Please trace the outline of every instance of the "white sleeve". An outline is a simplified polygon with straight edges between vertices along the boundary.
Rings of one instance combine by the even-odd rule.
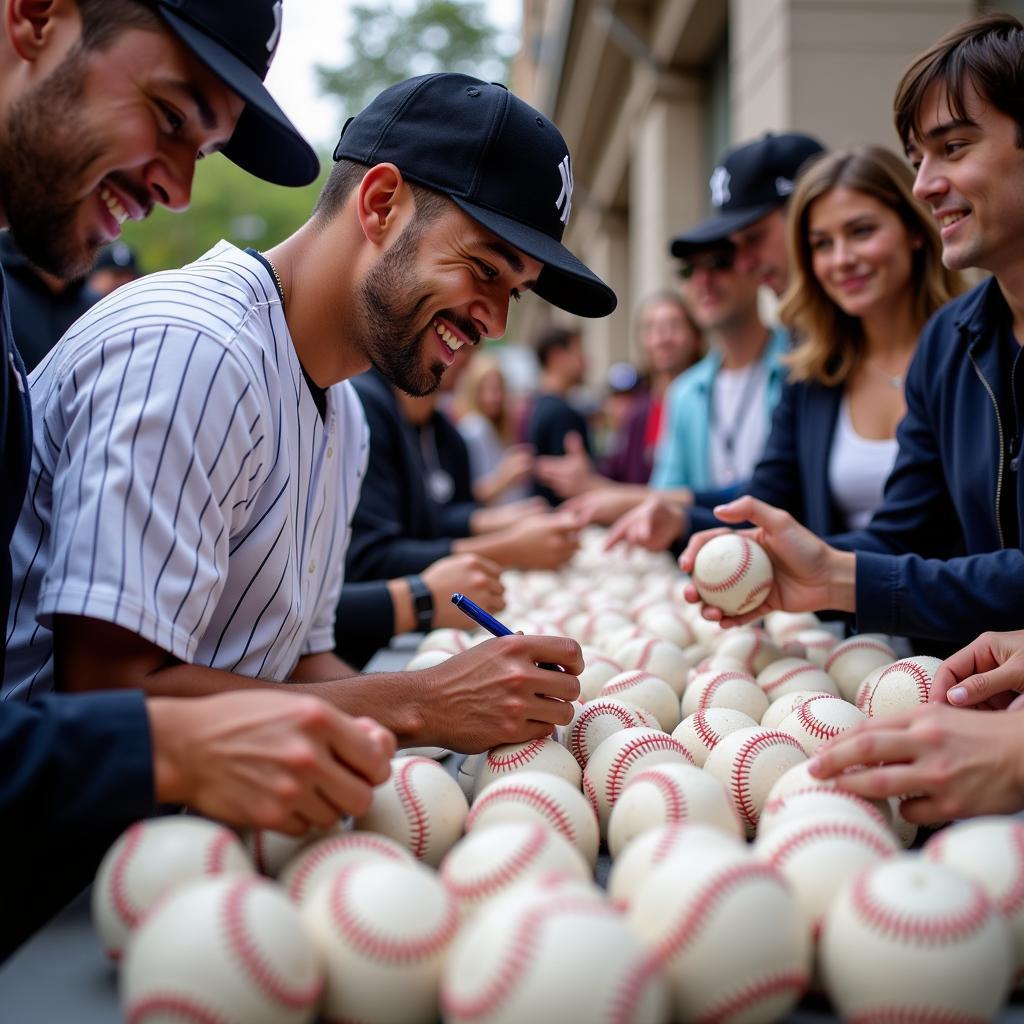
[[[229,538],[259,480],[250,479],[262,460],[267,416],[248,370],[224,344],[192,329],[147,327],[106,341],[76,363],[43,415],[61,419],[63,441],[53,480],[50,552],[37,610],[44,625],[57,613],[92,617],[120,625],[188,662],[222,592],[227,571]]]

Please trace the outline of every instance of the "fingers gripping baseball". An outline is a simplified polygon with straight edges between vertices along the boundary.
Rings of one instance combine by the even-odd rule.
[[[1024,691],[1024,630],[1005,633],[985,633],[945,661],[936,674],[931,695],[932,701],[948,703],[959,706],[975,706],[983,704],[1004,707]]]

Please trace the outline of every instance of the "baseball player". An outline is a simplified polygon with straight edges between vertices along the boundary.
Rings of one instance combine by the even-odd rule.
[[[333,624],[351,518],[367,463],[367,433],[360,406],[346,378],[372,366],[412,395],[431,392],[461,346],[504,334],[508,305],[527,289],[579,316],[604,316],[615,307],[614,293],[560,244],[574,190],[569,155],[555,125],[506,90],[460,74],[415,78],[388,89],[345,127],[335,152],[336,165],[308,223],[266,254],[219,244],[193,265],[127,285],[102,301],[69,331],[32,377],[37,444],[29,491],[12,548],[19,588],[10,616],[7,694],[18,698],[50,689],[90,689],[131,685],[141,678],[151,693],[200,694],[245,687],[299,684],[347,711],[371,715],[407,742],[473,750],[544,735],[569,720],[583,662],[577,644],[562,638],[516,636],[490,642],[424,672],[357,676],[333,654]],[[538,668],[539,661],[561,664],[565,674]]]

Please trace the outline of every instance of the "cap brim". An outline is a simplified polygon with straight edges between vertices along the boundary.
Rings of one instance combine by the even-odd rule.
[[[246,105],[231,138],[222,151],[232,161],[253,175],[278,185],[301,186],[314,182],[319,172],[319,161],[314,150],[293,125],[268,92],[258,75],[237,57],[201,31],[165,7],[159,11],[173,31],[203,63],[245,101]]]
[[[748,208],[721,213],[703,222],[693,229],[677,236],[671,241],[670,248],[672,256],[679,258],[687,255],[693,251],[718,242],[726,241],[729,235],[745,228],[782,206],[782,201],[778,203],[770,203]]]
[[[554,305],[575,315],[591,318],[607,316],[616,309],[617,299],[614,291],[559,242],[543,232],[492,210],[466,201],[456,196],[449,197],[470,216],[510,245],[543,264],[543,269],[533,290],[535,294]]]

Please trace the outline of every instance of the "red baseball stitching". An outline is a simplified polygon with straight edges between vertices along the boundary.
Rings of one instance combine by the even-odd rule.
[[[988,1018],[950,1010],[940,1007],[896,1005],[881,1004],[845,1017],[847,1024],[985,1024]]]
[[[859,841],[881,856],[893,856],[898,852],[895,839],[889,844],[877,833],[854,821],[808,823],[801,831],[790,836],[769,855],[768,860],[772,865],[781,869],[784,864],[792,855],[811,842],[824,838],[846,838]]]
[[[410,848],[416,858],[421,859],[425,856],[430,834],[430,824],[425,810],[408,777],[413,768],[419,764],[429,764],[436,767],[436,762],[422,757],[402,758],[402,764],[394,774],[396,792],[405,812],[410,830]]]
[[[714,730],[707,721],[707,709],[701,709],[696,712],[693,717],[693,728],[699,738],[706,748],[710,751],[720,742],[722,738],[721,734]]]
[[[584,772],[582,783],[584,792],[596,816],[600,818],[599,796],[596,788],[591,778]]]
[[[647,753],[659,750],[674,750],[680,752],[687,764],[696,765],[691,754],[676,740],[666,733],[661,735],[640,737],[630,740],[618,753],[611,764],[607,780],[606,795],[609,806],[613,806],[621,793],[624,777],[637,759]]]
[[[301,862],[290,881],[287,891],[290,898],[296,903],[301,902],[305,894],[305,889],[312,875],[321,864],[339,850],[356,849],[368,849],[381,854],[392,860],[402,861],[404,856],[373,833],[363,832],[354,832],[321,840],[302,856]]]
[[[807,732],[812,736],[818,739],[824,740],[833,738],[845,730],[841,727],[827,724],[811,716],[808,709],[814,702],[823,698],[834,701],[838,699],[826,692],[817,696],[809,698],[801,703],[797,710],[798,720]]]
[[[780,811],[792,800],[800,795],[824,793],[843,799],[859,807],[869,813],[871,818],[886,829],[891,829],[891,824],[877,808],[866,799],[839,789],[820,786],[795,790],[767,802],[762,810],[762,816]]]
[[[734,670],[726,670],[711,679],[701,692],[698,702],[698,710],[706,710],[711,706],[710,702],[719,688],[726,682],[736,680],[747,682],[751,681],[748,675]]]
[[[748,981],[737,991],[699,1016],[695,1024],[718,1024],[732,1019],[765,999],[795,991],[799,996],[807,988],[808,980],[806,972],[795,969],[774,972],[754,981]]]
[[[204,868],[206,873],[213,875],[222,873],[224,869],[224,864],[228,850],[235,840],[235,835],[225,828],[221,828],[211,842],[207,850]]]
[[[246,929],[245,904],[247,897],[256,889],[270,884],[255,878],[243,878],[232,884],[226,892],[222,908],[222,922],[229,952],[233,953],[245,972],[261,992],[277,1003],[290,1009],[303,1009],[311,1006],[318,1001],[323,984],[323,977],[316,976],[311,983],[303,987],[291,984],[277,973],[254,941],[249,936]]]
[[[570,751],[581,767],[585,769],[588,758],[584,749],[585,731],[594,720],[607,714],[617,719],[627,728],[640,726],[636,716],[626,708],[614,702],[603,702],[600,699],[587,703],[570,729]]]
[[[650,678],[656,678],[650,673],[642,669],[638,669],[631,672],[627,677],[616,682],[610,682],[606,684],[602,691],[602,696],[610,696],[628,689],[637,683]]]
[[[494,978],[476,995],[459,996],[446,986],[442,986],[441,997],[443,1015],[470,1020],[494,1014],[509,997],[511,992],[529,967],[533,954],[539,945],[540,933],[547,920],[555,915],[576,914],[606,918],[619,916],[609,905],[588,897],[572,896],[560,896],[532,908],[521,917],[510,942],[510,948]]]
[[[496,755],[494,751],[499,748],[493,748],[487,752],[486,761],[488,767],[499,773],[508,771],[530,762],[547,742],[547,738],[543,737],[522,745],[522,749],[506,754]]]
[[[808,671],[816,671],[816,666],[809,664],[804,665],[799,665],[788,670],[770,682],[759,684],[766,694],[771,694],[774,690],[783,685],[795,677]]]
[[[267,852],[265,848],[264,837],[264,830],[260,829],[255,829],[251,832],[253,860],[258,872],[264,875],[268,874],[266,859]]]
[[[644,643],[642,648],[637,668],[646,668],[649,659],[651,655],[651,651],[654,645],[660,642],[660,638],[653,637]]]
[[[126,875],[130,861],[142,840],[145,827],[144,822],[138,822],[130,827],[125,834],[124,845],[114,864],[110,877],[111,896],[114,907],[122,922],[130,929],[135,927],[143,911],[133,903],[127,891]]]
[[[830,671],[836,660],[850,650],[872,650],[891,658],[895,656],[892,649],[876,640],[850,640],[837,645],[824,663],[824,668],[826,672]]]
[[[656,945],[652,951],[659,966],[664,966],[678,953],[695,942],[717,903],[727,894],[740,885],[749,881],[767,881],[789,893],[786,883],[777,870],[766,863],[756,862],[733,864],[719,872],[691,903],[686,912],[677,919],[669,932]]]
[[[143,1024],[152,1015],[171,1014],[183,1024],[233,1024],[230,1020],[210,1008],[193,1001],[185,995],[174,992],[157,992],[148,995],[131,1004],[126,1010],[127,1024]]]
[[[624,787],[623,793],[632,788],[640,782],[650,782],[658,789],[665,804],[666,820],[663,824],[680,824],[688,818],[688,806],[685,794],[679,790],[674,781],[664,776],[657,765],[649,769],[645,769],[630,779]]]
[[[737,753],[731,779],[731,789],[735,805],[749,828],[756,829],[759,813],[753,802],[749,787],[751,766],[754,759],[766,746],[783,745],[792,747],[807,757],[798,741],[790,734],[779,731],[770,731],[756,735],[745,740]]]
[[[769,579],[758,584],[751,589],[740,604],[738,610],[740,614],[757,606],[764,599],[756,600],[762,595],[770,591],[773,584],[773,580]]]
[[[879,685],[890,673],[896,670],[905,672],[913,678],[918,691],[919,703],[927,703],[930,696],[931,681],[926,671],[918,665],[908,659],[895,662],[883,671],[877,680],[868,699],[868,717],[874,717],[873,708],[873,699]]]
[[[1007,892],[995,902],[1001,912],[1007,916],[1013,916],[1024,904],[1024,826],[1012,823],[1010,837],[1016,853],[1016,874]],[[932,861],[942,863],[942,852],[948,844],[949,830],[945,829],[933,836],[923,848],[924,854]]]
[[[985,925],[991,911],[991,905],[980,887],[973,886],[969,905],[962,910],[932,919],[913,918],[908,914],[887,907],[875,898],[870,889],[871,868],[857,875],[850,891],[852,908],[865,923],[885,936],[904,943],[914,942],[926,945],[934,945],[967,937]]]
[[[521,784],[516,786],[507,786],[496,792],[492,789],[487,790],[474,804],[466,820],[466,831],[472,829],[475,821],[484,810],[492,804],[507,799],[513,802],[522,802],[539,811],[556,830],[572,843],[576,843],[576,833],[570,818],[555,800],[534,788]]]
[[[731,588],[741,581],[749,569],[752,559],[752,550],[746,537],[738,536],[742,546],[742,552],[738,567],[727,577],[718,583],[712,584],[706,582],[699,578],[695,570],[691,575],[694,585],[711,593],[720,593]]]
[[[632,1024],[638,1017],[638,1007],[651,980],[659,976],[659,968],[653,956],[646,951],[638,957],[636,964],[629,969],[624,980],[611,1001],[609,1024]]]
[[[341,869],[329,885],[328,902],[331,920],[343,937],[349,940],[357,951],[370,959],[389,964],[405,965],[426,959],[443,952],[458,930],[459,914],[455,901],[449,898],[441,921],[434,929],[417,938],[395,938],[378,933],[358,919],[347,898],[352,875],[368,865],[364,864],[351,864]]]
[[[509,859],[495,867],[491,871],[471,880],[463,881],[452,877],[453,868],[451,860],[447,859],[443,862],[440,877],[446,888],[460,902],[487,898],[504,888],[521,874],[524,868],[534,861],[548,843],[548,830],[539,823],[530,833],[524,845],[513,851]]]

